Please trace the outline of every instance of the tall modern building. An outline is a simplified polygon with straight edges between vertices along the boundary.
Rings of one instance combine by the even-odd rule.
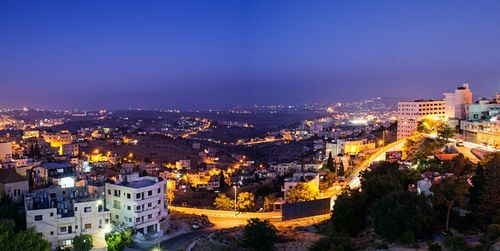
[[[439,100],[416,100],[409,102],[398,102],[398,118],[397,137],[398,139],[407,137],[412,135],[417,128],[417,121],[427,118],[434,119],[446,119],[445,108],[445,101]]]
[[[472,93],[469,87],[469,83],[465,83],[460,87],[456,88],[456,90],[452,93],[444,93],[445,109],[445,114],[447,118],[451,119],[455,119],[462,120],[467,118],[468,107],[473,101]]]

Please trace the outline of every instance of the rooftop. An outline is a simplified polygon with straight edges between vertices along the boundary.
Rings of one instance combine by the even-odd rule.
[[[14,168],[10,168],[8,169],[0,169],[0,183],[3,184],[14,183],[16,182],[27,181],[27,178],[22,176],[18,174]]]

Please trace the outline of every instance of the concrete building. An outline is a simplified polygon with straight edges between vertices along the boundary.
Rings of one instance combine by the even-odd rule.
[[[412,135],[416,131],[417,127],[417,122],[423,119],[429,118],[437,120],[441,119],[445,120],[447,117],[445,113],[445,101],[439,100],[417,100],[410,102],[398,102],[398,117],[397,138],[399,139],[407,137]]]
[[[104,237],[107,232],[111,231],[110,218],[110,213],[105,207],[104,199],[102,193],[93,192],[89,192],[86,187],[63,188],[59,187],[53,187],[45,189],[39,190],[25,196],[26,223],[28,228],[34,227],[36,232],[41,233],[44,238],[51,243],[52,249],[60,247],[71,247],[73,238],[77,235],[88,234],[92,236],[93,240],[93,250],[106,250],[107,246]]]
[[[0,169],[0,199],[4,196],[8,196],[15,201],[21,201],[25,193],[29,191],[28,179],[18,174],[14,168],[10,168],[6,169]]]
[[[361,139],[359,140],[339,140],[330,143],[326,143],[326,149],[325,160],[328,158],[330,153],[331,153],[333,157],[344,154],[352,155],[356,155],[363,151],[374,149],[376,147],[374,142],[370,142],[366,139]]]
[[[9,162],[12,158],[12,142],[0,142],[0,162]]]
[[[57,148],[59,156],[63,154],[63,146],[67,144],[70,144],[74,141],[73,136],[71,133],[64,131],[65,132],[55,133],[43,133],[42,136],[45,142],[49,143],[52,148]]]
[[[284,193],[284,199],[286,200],[287,195],[288,191],[292,189],[298,185],[300,183],[310,183],[319,190],[319,174],[314,172],[308,172],[306,173],[302,172],[298,172],[293,174],[293,177],[287,178],[285,179],[284,184],[282,188],[282,192]]]
[[[468,106],[473,102],[472,93],[469,87],[469,83],[465,83],[460,87],[456,88],[456,90],[452,93],[444,93],[445,111],[445,115],[447,118],[454,119],[462,120],[467,118],[467,114]]]
[[[111,218],[114,224],[120,227],[131,227],[144,234],[151,234],[162,233],[160,223],[167,215],[165,200],[165,182],[162,178],[146,176],[144,177],[139,177],[138,173],[132,173],[130,174],[122,174],[119,181],[115,183],[106,183],[106,203],[111,212]]]
[[[500,103],[499,103],[494,100],[482,99],[468,106],[468,111],[467,120],[471,121],[486,120],[491,118],[495,116],[500,113]]]
[[[76,166],[70,163],[58,163],[54,162],[52,163],[45,163],[40,166],[34,167],[31,170],[29,174],[35,188],[36,187],[41,187],[53,185],[58,185],[64,188],[68,187],[72,187],[75,185],[75,181],[74,176],[75,176]]]

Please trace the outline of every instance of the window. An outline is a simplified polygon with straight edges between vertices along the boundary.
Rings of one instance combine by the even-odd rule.
[[[75,230],[79,229],[78,228],[78,225],[75,225]]]
[[[131,211],[129,210],[131,210],[131,206],[127,206],[127,210]]]
[[[112,190],[108,189],[108,195],[111,195],[111,191]]]
[[[114,196],[119,197],[120,197],[121,193],[121,191],[119,190],[114,190]]]
[[[91,229],[92,227],[90,223],[88,223],[84,225],[84,229]]]
[[[51,230],[50,235],[54,235],[54,232],[52,231]]]
[[[160,205],[161,204],[161,200],[158,200],[158,204]]]
[[[140,218],[138,216],[136,219],[136,222],[140,222]]]
[[[148,196],[152,196],[153,192],[151,189],[149,192],[148,190]]]
[[[61,227],[60,230],[60,232],[65,233],[63,232],[67,232],[67,227]]]
[[[43,216],[41,215],[35,215],[34,220],[37,221],[41,221],[43,218]]]
[[[152,214],[149,214],[148,217],[148,219],[152,219]]]
[[[129,193],[127,193],[127,199],[131,199],[131,194]]]
[[[137,205],[136,210],[140,210],[141,209],[139,205],[138,207]]]
[[[84,210],[85,213],[91,212],[91,210],[92,212],[91,207],[85,207]]]
[[[54,213],[53,215],[53,212],[50,212],[50,217],[53,217]]]
[[[158,188],[158,193],[161,193],[161,188]]]
[[[136,195],[136,199],[140,199],[141,195],[142,194],[138,193]]]
[[[152,203],[148,203],[148,207],[151,207],[152,205]]]
[[[113,203],[113,208],[117,209],[121,209],[121,205],[120,201],[114,200]]]
[[[132,218],[129,218],[129,222],[132,222]]]
[[[118,219],[119,219],[119,215],[115,215],[115,218]]]

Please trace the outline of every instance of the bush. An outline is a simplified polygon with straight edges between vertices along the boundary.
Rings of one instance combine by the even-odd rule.
[[[487,226],[487,236],[488,240],[494,241],[500,238],[500,224],[492,224]]]
[[[243,246],[253,250],[265,251],[269,251],[274,250],[274,244],[277,239],[277,231],[275,227],[267,220],[263,221],[257,218],[253,218],[248,220],[248,224],[244,227],[243,236]]]
[[[439,244],[434,242],[435,241],[430,241],[426,244],[428,244],[428,250],[431,251],[441,251],[442,249],[442,248]]]
[[[464,237],[462,235],[459,235],[455,236],[448,236],[445,238],[445,242],[449,249],[449,250],[456,251],[454,250],[459,251],[466,250],[467,248],[466,242]]]
[[[351,191],[343,193],[336,199],[334,207],[332,213],[332,221],[334,230],[338,232],[345,232],[352,236],[356,235],[365,228],[366,224],[367,213],[367,209],[366,196],[362,192],[356,191]]]
[[[387,240],[394,241],[403,238],[408,238],[410,234],[402,237],[403,233],[410,232],[414,237],[419,238],[430,236],[433,232],[432,212],[426,199],[423,197],[414,193],[406,191],[399,192],[394,192],[377,201],[373,207],[372,214],[372,220],[375,232]]]

